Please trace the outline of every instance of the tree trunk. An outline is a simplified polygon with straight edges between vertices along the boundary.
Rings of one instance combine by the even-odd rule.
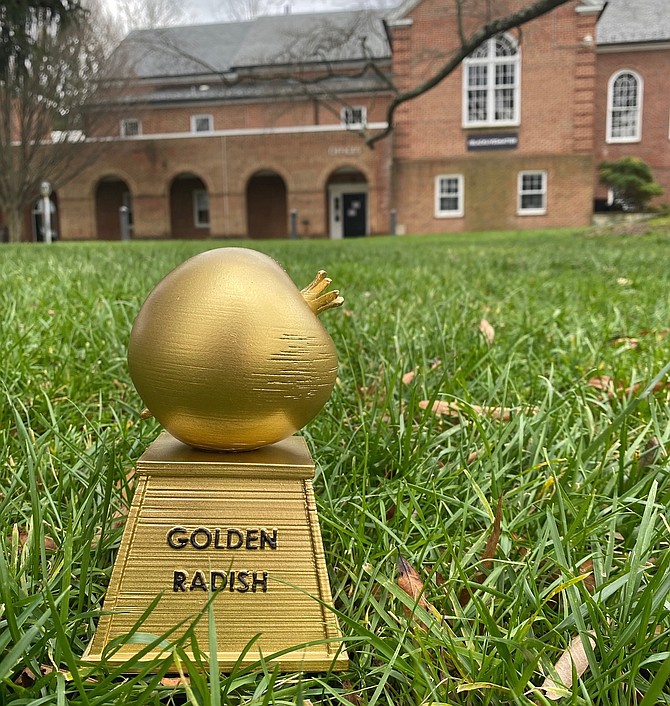
[[[8,241],[11,243],[17,243],[22,241],[23,227],[23,211],[21,207],[13,206],[8,207],[6,212],[8,229]]]

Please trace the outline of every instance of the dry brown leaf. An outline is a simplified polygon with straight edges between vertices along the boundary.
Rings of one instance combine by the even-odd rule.
[[[476,450],[470,453],[467,458],[466,462],[469,464],[475,461],[478,457],[480,453]]]
[[[486,543],[484,551],[481,557],[481,567],[487,571],[491,569],[493,565],[493,559],[496,553],[498,547],[501,534],[501,525],[503,505],[503,496],[501,495],[498,500],[491,533]],[[470,600],[470,590],[464,586],[459,595],[459,602],[461,606],[465,606]],[[478,571],[473,578],[471,582],[482,584],[486,578],[486,573],[483,571]]]
[[[430,370],[433,371],[440,367],[442,364],[442,360],[438,357],[434,359],[433,359],[430,366]]]
[[[26,666],[14,680],[14,683],[21,687],[26,688],[32,687],[37,679],[37,676]]]
[[[342,683],[343,691],[344,692],[342,695],[345,701],[349,702],[355,706],[360,706],[362,703],[360,696],[353,691],[353,685],[350,681],[346,680]]]
[[[392,520],[396,513],[396,504],[392,503],[388,508],[386,511],[385,515],[386,521],[388,521]]]
[[[498,500],[493,524],[492,531],[487,541],[483,555],[481,564],[483,568],[490,570],[493,564],[492,560],[496,554],[501,534],[501,525],[503,505],[503,496],[501,495]]]
[[[593,562],[590,558],[580,565],[579,570],[580,575],[586,576],[584,577],[583,584],[589,593],[592,594],[594,593],[596,586],[595,578],[593,572]]]
[[[409,384],[414,380],[415,376],[415,371],[411,370],[413,371],[409,371],[402,376],[402,383],[407,385],[408,384]]]
[[[149,419],[153,417],[154,415],[150,411],[148,408],[143,408],[140,413],[140,419]]]
[[[483,336],[486,343],[489,345],[493,344],[495,337],[495,330],[491,324],[485,319],[482,319],[479,324],[479,329]]]
[[[432,403],[431,411],[439,416],[447,416],[455,419],[459,418],[461,413],[471,410],[476,414],[489,417],[494,420],[509,421],[513,415],[523,413],[535,415],[540,410],[536,407],[523,409],[517,408],[498,407],[494,406],[462,405],[457,402],[438,400]],[[431,404],[429,400],[423,400],[419,402],[420,409],[427,409]]]
[[[408,595],[414,600],[417,601],[419,606],[436,616],[440,616],[436,610],[424,597],[424,585],[414,567],[399,554],[397,565],[398,570],[397,585]],[[429,627],[414,614],[414,619],[418,621],[425,629]],[[408,615],[413,612],[406,608],[404,612]]]
[[[571,689],[573,681],[573,667],[578,678],[584,673],[588,666],[588,661],[582,636],[577,635],[571,642],[554,666],[559,682],[557,683],[551,675],[547,676],[540,689],[544,691],[547,699],[557,700],[566,695],[564,690]],[[591,634],[587,634],[591,647],[595,647],[596,642]]]
[[[190,680],[188,676],[184,675],[185,676],[166,676],[161,679],[160,684],[163,686],[175,688],[184,685],[190,684]]]
[[[423,595],[423,583],[413,566],[399,554],[397,565],[398,572],[397,583],[400,588],[423,608],[427,609],[429,604],[425,599]]]
[[[610,398],[618,395],[627,396],[634,395],[646,386],[641,383],[636,383],[626,388],[622,381],[616,381],[610,376],[606,375],[602,375],[591,378],[586,382],[588,386],[605,391]],[[652,392],[656,393],[662,390],[670,388],[670,382],[666,381],[660,381],[653,387]]]
[[[54,551],[58,548],[55,542],[50,536],[44,535],[44,546],[45,550],[50,551]],[[22,549],[26,544],[28,540],[29,536],[28,532],[24,530],[21,530],[18,535],[19,547]]]
[[[639,339],[633,337],[623,336],[619,336],[613,338],[608,341],[609,345],[614,347],[619,346],[625,345],[632,349],[635,349],[639,347]]]
[[[661,447],[660,442],[656,436],[652,436],[647,442],[639,457],[639,468],[645,468],[653,464],[657,459]]]

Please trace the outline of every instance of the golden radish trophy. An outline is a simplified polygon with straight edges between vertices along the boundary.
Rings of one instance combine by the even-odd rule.
[[[272,660],[284,670],[314,671],[347,668],[347,659],[332,602],[312,485],[315,466],[303,437],[293,435],[316,415],[328,399],[337,377],[337,356],[333,342],[316,315],[343,302],[337,291],[327,291],[330,281],[323,271],[301,292],[273,259],[253,250],[226,247],[196,255],[167,275],[148,296],[132,328],[128,356],[131,378],[149,410],[166,429],[137,461],[138,482],[98,628],[85,658],[115,666],[140,652],[145,646],[123,640],[158,595],[162,596],[139,630],[158,636],[184,621],[182,632],[200,615],[194,631],[201,651],[208,652],[207,600],[212,599],[220,669],[225,670],[282,652]],[[162,654],[159,648],[142,656],[143,662]]]

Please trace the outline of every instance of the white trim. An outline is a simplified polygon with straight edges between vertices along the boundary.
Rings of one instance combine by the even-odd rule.
[[[136,138],[142,135],[142,121],[138,118],[122,118],[119,123],[119,134],[122,139],[131,139]],[[136,122],[137,126],[137,134],[127,135],[127,124]]]
[[[85,142],[113,142],[122,139],[148,140],[167,139],[197,139],[217,137],[251,136],[311,133],[334,132],[351,132],[351,126],[345,126],[338,124],[331,124],[327,125],[317,125],[263,128],[220,130],[204,133],[181,132],[177,133],[156,133],[144,134],[131,138],[121,138],[114,136],[97,137],[87,138]],[[384,122],[377,123],[367,123],[366,130],[379,130],[386,129],[388,123]]]
[[[366,193],[366,237],[370,231],[370,207],[369,190],[367,182],[359,182],[357,183],[339,183],[328,185],[329,217],[329,235],[330,239],[343,239],[342,198],[344,194],[351,193]],[[339,210],[336,206],[336,199],[339,198]],[[339,211],[340,218],[336,219]]]
[[[660,41],[650,40],[649,43],[634,42],[628,43],[604,44],[596,46],[596,53],[619,53],[635,51],[653,51],[666,50],[670,48],[670,41]]]
[[[190,120],[191,132],[200,135],[204,133],[209,133],[213,132],[213,128],[214,122],[212,114],[194,114],[190,116]],[[209,126],[207,130],[202,130],[198,131],[196,128],[197,121],[202,119],[207,119]]]
[[[210,228],[210,220],[209,199],[207,189],[194,189],[192,193],[193,207],[193,217],[194,227],[199,228]],[[207,210],[208,218],[207,222],[203,222],[199,221],[198,197],[203,194],[207,200]]]
[[[434,212],[435,218],[454,218],[463,217],[464,213],[464,179],[462,174],[442,174],[435,177],[434,186]],[[455,179],[457,183],[457,193],[455,194],[457,201],[457,208],[453,210],[444,210],[440,208],[440,200],[443,195],[441,191],[441,181],[447,179]]]
[[[462,127],[467,128],[490,127],[514,127],[520,125],[521,111],[520,107],[521,93],[521,51],[519,43],[510,34],[504,33],[503,36],[516,46],[516,54],[511,57],[496,57],[494,49],[497,36],[491,37],[483,45],[493,45],[493,55],[489,52],[489,56],[483,59],[473,59],[466,57],[462,63]],[[495,112],[495,66],[502,64],[510,64],[514,62],[515,72],[513,90],[513,118],[509,120],[496,120],[491,117]],[[485,88],[487,95],[487,120],[469,120],[469,102],[468,97],[469,85],[468,78],[469,74],[468,67],[480,65],[487,66],[487,82]]]
[[[517,215],[521,216],[544,215],[547,213],[547,184],[548,178],[546,170],[523,170],[518,173],[517,186]],[[523,176],[528,175],[536,175],[538,174],[542,175],[542,183],[540,191],[529,191],[523,192],[522,189]],[[522,208],[522,195],[527,194],[538,194],[542,195],[543,206],[539,208]]]
[[[608,81],[607,96],[606,127],[606,143],[610,144],[621,143],[632,143],[641,141],[642,118],[643,96],[643,78],[637,71],[630,69],[620,69],[611,75]],[[630,74],[636,79],[637,83],[636,107],[637,111],[635,130],[635,134],[631,136],[616,137],[612,136],[613,87],[616,80],[624,74]]]

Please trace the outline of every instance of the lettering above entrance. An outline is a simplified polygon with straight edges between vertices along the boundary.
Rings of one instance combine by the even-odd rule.
[[[467,151],[473,151],[493,150],[516,149],[518,146],[518,135],[515,133],[497,133],[499,134],[476,135],[468,135],[466,141]]]

